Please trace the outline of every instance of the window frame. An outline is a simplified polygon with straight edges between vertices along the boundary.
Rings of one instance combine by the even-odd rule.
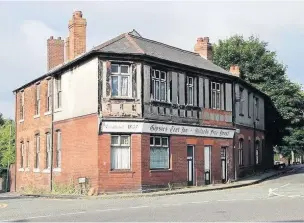
[[[111,148],[110,155],[111,160],[110,167],[111,171],[130,171],[132,167],[131,162],[132,159],[131,154],[131,135],[124,134],[118,135],[120,134],[111,134],[110,140],[110,150]],[[113,159],[113,148],[122,148],[126,149],[126,147],[128,147],[129,153],[128,168],[116,168],[112,165],[114,165],[112,161]],[[128,137],[128,145],[122,144],[121,143],[121,137]],[[118,144],[112,144],[112,137],[118,137]],[[121,163],[120,166],[122,165]]]
[[[40,134],[36,134],[35,137],[35,160],[34,167],[35,169],[39,169],[40,165],[40,156],[39,158],[40,152]]]
[[[62,134],[61,130],[57,130],[56,133],[56,168],[61,168],[62,154]]]
[[[240,140],[239,138],[238,151],[238,162],[239,166],[244,166],[244,140],[242,137]]]
[[[247,105],[248,111],[248,118],[251,118],[250,103],[251,105],[251,95],[252,93],[248,91],[248,101]]]
[[[19,113],[20,111],[19,116],[20,116],[19,119],[20,121],[24,120],[24,101],[25,93],[23,89],[20,93],[20,99],[19,104],[20,102],[20,108]]]
[[[150,135],[150,160],[149,167],[150,165],[150,170],[169,170],[171,168],[170,157],[170,137],[168,136],[154,135]],[[168,163],[168,167],[151,167],[151,149],[153,148],[167,148]],[[160,139],[160,144],[158,145],[155,144],[155,139],[158,138]],[[163,145],[163,139],[166,139],[167,143],[167,145]],[[151,144],[151,139],[153,139],[153,144]]]
[[[254,99],[255,113],[255,118],[258,122],[259,118],[259,98],[255,96]]]
[[[218,82],[210,81],[210,91],[211,103],[211,107],[212,109],[221,110],[221,84],[223,83]],[[213,86],[214,83],[215,89]]]
[[[44,139],[46,139],[45,144],[46,151],[45,164],[45,169],[50,169],[51,167],[51,146],[52,148],[51,142],[52,144],[51,133],[49,132],[48,131],[45,135],[46,138]]]
[[[116,98],[131,98],[132,96],[131,82],[132,82],[131,78],[131,74],[130,69],[131,71],[131,67],[129,64],[119,63],[112,63],[111,66],[110,84],[111,88],[111,97]],[[127,78],[128,82],[127,83],[127,95],[122,95],[122,80],[123,78]],[[117,95],[113,95],[113,88],[112,79],[113,77],[117,77]],[[121,67],[125,67],[124,66],[128,68],[128,72],[126,73],[122,73],[121,71]],[[117,72],[113,72],[112,70],[112,66],[116,66],[118,67],[118,71]]]
[[[187,88],[186,91],[187,89],[187,105],[193,106],[194,104],[194,84],[195,78],[191,76],[187,76],[187,80],[186,84]],[[190,95],[190,89],[192,89],[192,93]],[[192,80],[192,83],[189,83],[190,80]]]
[[[47,79],[47,91],[46,106],[47,104],[46,108],[46,112],[51,112],[52,104],[52,79]]]
[[[36,83],[35,88],[35,116],[39,116],[40,114],[41,98],[41,87],[40,82],[38,83]]]
[[[242,87],[240,87],[239,90],[240,101],[239,102],[239,114],[240,116],[244,116],[244,107],[245,99],[244,95],[245,89]]]
[[[62,75],[60,75],[55,78],[56,90],[56,107],[54,108],[59,109],[62,107]]]
[[[29,139],[26,143],[26,168],[29,168],[30,166],[29,162],[29,158],[30,144]]]
[[[151,98],[153,101],[166,102],[168,101],[168,91],[167,86],[168,76],[166,71],[157,69],[152,69],[151,72],[151,85],[152,91]],[[162,92],[162,87],[160,86],[164,86],[164,92]],[[158,91],[156,90],[157,86],[157,82],[158,84]],[[156,74],[156,73],[158,72],[158,78]],[[157,95],[158,92],[158,97],[156,97]],[[163,77],[161,76],[164,75]],[[163,97],[165,98],[162,98]]]
[[[24,160],[24,144],[23,140],[20,144],[20,168],[24,169],[24,163],[25,165]]]

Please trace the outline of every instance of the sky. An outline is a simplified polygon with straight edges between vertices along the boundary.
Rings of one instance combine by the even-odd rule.
[[[66,2],[60,1],[46,2],[42,1],[22,2],[15,2],[11,1],[5,2],[0,0],[0,25],[1,29],[0,36],[0,112],[6,117],[14,118],[15,98],[12,91],[37,77],[44,75],[47,71],[46,42],[50,36],[66,38],[68,34],[68,21],[72,16],[73,11],[79,10],[83,11],[83,17],[87,19],[87,50],[108,40],[118,35],[135,29],[144,37],[178,47],[187,50],[192,51],[197,38],[200,37],[209,36],[211,42],[215,43],[220,39],[224,39],[236,34],[240,34],[246,37],[254,35],[269,43],[269,49],[277,52],[278,60],[287,66],[287,75],[293,81],[304,85],[304,77],[303,73],[304,67],[303,57],[304,51],[304,1],[291,2],[293,1],[257,1],[253,2],[245,1],[145,1],[124,1]]]

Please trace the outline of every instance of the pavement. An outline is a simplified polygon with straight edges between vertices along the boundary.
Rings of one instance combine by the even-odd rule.
[[[239,221],[244,222],[250,221],[259,222],[263,221],[274,222],[304,222],[304,165],[299,165],[294,169],[263,181],[262,183],[236,188],[230,188],[223,190],[214,190],[207,193],[202,192],[148,197],[126,197],[126,199],[67,199],[22,197],[0,198],[0,221],[31,222],[59,222],[66,221],[115,222],[171,221],[169,222],[177,221],[181,222],[186,221],[200,222],[205,221],[213,222],[226,221]]]
[[[117,194],[113,193],[109,194],[102,194],[98,196],[89,197],[89,196],[72,195],[44,194],[26,194],[10,193],[6,193],[0,194],[0,200],[5,197],[10,198],[31,197],[57,198],[58,199],[112,199],[116,198],[145,197],[165,196],[168,195],[183,194],[203,192],[207,192],[217,190],[222,190],[241,187],[247,186],[259,183],[273,177],[278,176],[287,172],[294,171],[298,166],[289,166],[284,169],[280,170],[271,170],[248,177],[244,178],[232,183],[221,184],[198,186],[194,186],[176,189],[170,190],[163,190],[154,192],[142,193],[121,193]]]

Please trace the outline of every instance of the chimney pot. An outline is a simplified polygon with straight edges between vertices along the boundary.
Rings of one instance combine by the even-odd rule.
[[[55,37],[51,36],[50,35],[50,39],[53,39]]]
[[[56,38],[59,40],[61,40],[61,37]]]
[[[74,17],[78,18],[82,18],[82,11],[75,11],[73,14]]]
[[[197,42],[203,42],[205,40],[201,37],[199,37],[198,39],[197,37]]]

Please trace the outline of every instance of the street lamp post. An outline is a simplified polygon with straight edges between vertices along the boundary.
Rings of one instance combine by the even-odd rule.
[[[8,188],[9,176],[9,168],[10,158],[9,160],[11,149],[11,143],[12,127],[12,123],[11,121],[10,128],[10,132],[9,141],[9,145],[8,152],[9,150],[8,155],[9,153],[8,158],[7,169],[6,184],[6,192],[8,192]]]

